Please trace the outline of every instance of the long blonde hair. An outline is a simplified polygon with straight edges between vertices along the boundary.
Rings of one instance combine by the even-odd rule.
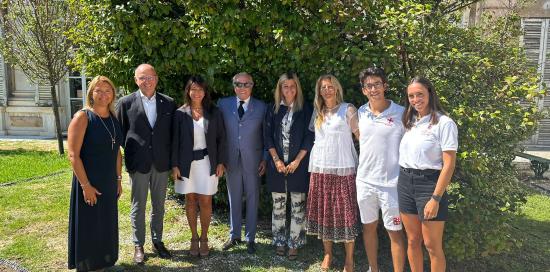
[[[275,89],[274,94],[274,112],[277,113],[280,107],[281,100],[283,99],[282,91],[282,87],[283,83],[287,80],[294,80],[296,87],[296,97],[293,103],[292,112],[297,112],[302,109],[304,100],[301,85],[298,77],[295,73],[291,72],[287,72],[280,76]]]
[[[325,118],[325,111],[326,105],[323,98],[320,93],[321,91],[321,82],[324,80],[329,80],[335,88],[336,94],[336,100],[337,104],[343,103],[343,90],[341,85],[337,78],[333,75],[327,74],[328,75],[323,75],[319,77],[316,83],[315,90],[314,107],[316,114],[315,127],[320,127],[323,122]]]
[[[116,89],[114,84],[110,79],[105,76],[103,76],[99,75],[92,79],[92,80],[89,84],[86,95],[86,99],[84,108],[86,109],[90,109],[91,110],[93,106],[93,91],[97,85],[98,84],[102,82],[107,83],[112,88],[113,94],[112,101],[108,104],[108,108],[111,114],[114,114],[115,111],[114,106],[114,102],[116,98]]]

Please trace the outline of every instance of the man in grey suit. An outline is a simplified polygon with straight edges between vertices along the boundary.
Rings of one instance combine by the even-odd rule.
[[[169,97],[160,93],[156,92],[158,78],[154,68],[148,64],[140,64],[135,71],[135,81],[138,86],[139,90],[120,99],[116,106],[117,117],[123,131],[123,146],[125,150],[125,165],[130,176],[131,186],[131,223],[133,231],[133,241],[135,245],[134,262],[139,264],[143,263],[145,258],[143,246],[145,241],[145,217],[147,197],[149,190],[151,194],[152,211],[151,216],[151,233],[153,244],[153,249],[162,258],[170,258],[171,255],[162,242],[164,208],[170,164],[172,125],[173,114],[176,108],[174,101]]]
[[[230,238],[223,246],[223,250],[227,250],[241,242],[242,212],[242,198],[244,193],[246,204],[246,213],[245,236],[247,243],[247,253],[252,254],[256,252],[255,241],[259,196],[260,176],[264,174],[266,163],[263,157],[264,150],[263,139],[263,127],[266,105],[261,101],[251,97],[252,90],[254,83],[252,77],[247,73],[237,73],[232,80],[236,97],[231,96],[220,100],[218,106],[222,113],[226,130],[227,150],[226,180],[230,206]]]

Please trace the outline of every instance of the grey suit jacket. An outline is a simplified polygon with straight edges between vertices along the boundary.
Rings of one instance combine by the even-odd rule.
[[[266,111],[266,106],[264,102],[251,97],[247,110],[240,120],[237,111],[237,98],[234,96],[219,99],[218,106],[222,113],[226,132],[226,152],[227,156],[226,160],[228,171],[235,169],[238,165],[239,153],[242,161],[243,171],[247,174],[257,174],[258,166],[264,155],[263,133],[264,119]]]

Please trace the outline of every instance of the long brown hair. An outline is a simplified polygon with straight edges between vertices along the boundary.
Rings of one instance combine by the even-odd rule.
[[[293,104],[292,112],[297,112],[301,110],[303,105],[304,100],[300,82],[298,77],[295,73],[291,72],[287,72],[280,76],[275,89],[274,94],[274,112],[277,113],[280,107],[281,100],[283,99],[282,91],[282,87],[283,83],[287,80],[294,80],[296,87],[296,97]]]
[[[315,89],[314,108],[316,112],[315,127],[320,127],[325,118],[325,114],[324,110],[326,107],[324,100],[320,93],[321,91],[321,82],[324,80],[329,80],[335,88],[336,94],[336,99],[337,105],[343,102],[343,90],[341,85],[337,78],[333,75],[327,74],[328,75],[323,75],[319,77],[316,83]]]
[[[415,83],[420,84],[425,87],[428,91],[429,95],[429,101],[428,106],[430,110],[430,114],[431,116],[430,121],[432,125],[438,124],[438,113],[446,115],[446,113],[443,109],[440,103],[436,90],[431,81],[424,77],[418,76],[412,79],[405,90],[405,95],[406,97],[405,102],[405,106],[406,110],[403,115],[402,121],[406,129],[410,129],[413,125],[416,117],[418,113],[410,103],[408,97],[408,86],[409,86]]]
[[[184,89],[184,103],[190,107],[191,107],[191,100],[189,92],[193,84],[197,85],[203,89],[205,94],[201,102],[202,106],[205,111],[210,111],[211,105],[210,89],[207,83],[202,77],[197,75],[192,75],[188,80]]]

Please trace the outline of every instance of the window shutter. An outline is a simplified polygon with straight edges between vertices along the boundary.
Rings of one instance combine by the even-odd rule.
[[[526,56],[532,66],[536,68],[538,72],[542,77],[543,81],[550,80],[550,63],[547,63],[544,52],[546,52],[546,48],[548,43],[547,39],[548,31],[548,20],[536,18],[523,18],[522,20],[523,34],[522,41]],[[541,144],[550,140],[550,120],[541,120],[537,131],[531,138],[524,142],[525,145],[530,146],[536,146]],[[538,101],[539,107],[544,106],[545,101],[550,102],[550,99],[545,97]],[[548,71],[547,76],[545,76],[545,71]]]

